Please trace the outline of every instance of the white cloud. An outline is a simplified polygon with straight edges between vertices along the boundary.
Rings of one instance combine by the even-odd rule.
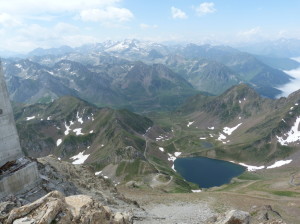
[[[9,18],[12,22],[12,18],[16,17],[16,16],[25,21],[27,20],[46,21],[56,21],[64,17],[68,16],[72,18],[80,18],[85,21],[90,21],[111,20],[121,22],[130,20],[133,16],[132,12],[129,9],[117,7],[122,0],[63,0],[59,1],[39,0],[14,0],[4,1],[2,0],[0,6],[1,11],[6,13],[4,15],[0,14],[7,23]],[[10,14],[15,16],[8,18]]]
[[[142,29],[155,29],[159,27],[156,25],[150,25],[142,23],[140,25],[141,30]]]
[[[21,21],[20,21],[11,15],[7,13],[0,13],[0,25],[4,26],[5,27],[11,27],[18,26],[22,24]]]
[[[28,38],[32,40],[36,40],[40,41],[48,39],[50,39],[52,35],[56,35],[56,33],[50,31],[48,28],[40,26],[41,25],[36,24],[33,24],[25,26],[18,30],[18,33],[21,34],[20,37],[25,39]]]
[[[64,36],[61,41],[60,45],[67,45],[73,47],[78,47],[84,44],[91,43],[95,43],[100,41],[96,38],[92,36],[84,35],[67,35],[69,36]]]
[[[55,31],[61,33],[73,33],[79,31],[79,28],[73,25],[66,23],[61,22],[57,24],[56,24],[54,28]]]
[[[112,21],[123,22],[131,20],[134,17],[131,11],[125,8],[109,7],[108,7],[104,9],[89,9],[81,11],[80,16],[80,17],[83,21],[100,22]]]
[[[247,30],[239,32],[238,35],[241,36],[249,37],[257,34],[261,31],[261,28],[259,27],[254,27],[254,28]]]
[[[97,42],[96,38],[86,35],[80,33],[80,29],[77,27],[67,23],[58,23],[51,27],[46,27],[36,24],[24,25],[15,29],[11,31],[3,31],[1,37],[0,35],[0,40],[2,44],[3,49],[8,49],[12,51],[26,52],[38,47],[48,48],[53,47],[64,45],[68,45],[74,47],[76,47],[86,43],[93,43]]]
[[[176,8],[172,6],[171,9],[172,17],[175,19],[186,19],[187,17],[186,13],[184,12],[180,9]]]
[[[280,38],[284,38],[288,33],[288,31],[286,30],[280,30],[278,33],[278,37]]]
[[[202,16],[210,13],[214,13],[216,11],[215,6],[216,5],[212,2],[203,2],[205,3],[201,3],[197,8],[196,6],[196,11],[199,16]]]
[[[99,8],[104,7],[111,6],[121,1],[122,0],[62,0],[58,1],[40,0],[25,0],[27,1],[21,0],[11,0],[7,1],[1,1],[1,11],[17,14],[31,14],[54,13],[71,12],[84,10],[94,8]]]

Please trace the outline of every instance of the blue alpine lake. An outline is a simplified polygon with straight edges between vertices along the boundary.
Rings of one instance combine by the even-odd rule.
[[[207,158],[205,157],[192,157],[190,158],[177,158],[174,163],[174,167],[177,172],[186,180],[194,183],[199,185],[199,187],[206,188],[217,186],[221,186],[221,185],[229,183],[233,177],[239,176],[241,174],[246,170],[246,168],[237,164],[221,160]]]

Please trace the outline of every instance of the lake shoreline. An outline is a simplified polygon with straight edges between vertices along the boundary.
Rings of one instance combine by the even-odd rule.
[[[247,170],[244,166],[230,162],[222,160],[209,158],[205,157],[180,157],[182,158],[177,158],[174,162],[176,172],[180,174],[186,181],[192,182],[196,184],[201,188],[207,188],[219,186],[229,183],[233,178],[239,176]]]

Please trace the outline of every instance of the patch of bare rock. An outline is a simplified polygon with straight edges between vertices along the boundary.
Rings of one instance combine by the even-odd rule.
[[[263,206],[259,207],[253,206],[251,213],[247,212],[238,210],[231,210],[227,213],[216,216],[214,216],[210,218],[205,222],[208,224],[287,224],[287,223],[283,221],[279,213],[273,210],[271,206],[267,205],[269,206]]]
[[[142,209],[138,203],[123,196],[114,185],[111,181],[99,176],[95,176],[95,172],[87,166],[79,165],[75,166],[67,162],[59,160],[53,156],[48,156],[37,160],[38,167],[41,180],[38,186],[30,191],[17,195],[11,195],[0,200],[0,224],[50,224],[54,223],[63,224],[103,224],[107,223],[114,224],[140,223],[163,224],[172,224],[176,223],[187,224],[257,224],[285,224],[279,213],[273,210],[271,206],[258,206],[247,212],[229,209],[227,213],[221,214],[217,213],[214,207],[204,201],[191,201],[187,200],[183,201],[172,199],[172,203],[167,203],[165,195],[161,194],[159,203],[144,204]],[[140,197],[135,197],[135,200]]]
[[[94,200],[90,196],[84,195],[77,195],[66,197],[61,193],[57,191],[53,191],[32,203],[13,209],[6,214],[4,209],[0,217],[0,222],[4,224],[44,224],[57,223],[66,224],[70,223],[95,224],[101,223],[106,224],[123,224],[130,223],[131,217],[130,213],[113,213],[109,207],[102,205]]]

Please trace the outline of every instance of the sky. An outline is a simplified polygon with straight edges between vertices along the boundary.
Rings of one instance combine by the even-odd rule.
[[[181,42],[229,44],[233,43],[269,40],[284,38],[295,38],[300,39],[300,0],[214,0],[210,1],[188,0],[53,0],[0,0],[0,51],[11,51],[25,53],[39,47],[46,48],[57,47],[64,45],[75,47],[83,44],[101,42],[108,40],[138,39],[159,42]]]

